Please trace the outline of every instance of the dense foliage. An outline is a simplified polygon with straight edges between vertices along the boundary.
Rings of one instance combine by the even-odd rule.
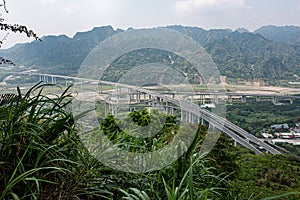
[[[270,100],[258,102],[256,102],[253,98],[252,101],[248,99],[247,103],[237,102],[233,103],[226,106],[227,109],[226,114],[227,119],[235,124],[237,124],[244,129],[255,135],[259,136],[260,131],[264,129],[269,129],[271,125],[276,124],[282,124],[287,123],[291,128],[296,126],[296,123],[300,122],[299,114],[300,110],[300,101],[296,99],[292,105],[288,101],[284,102],[284,105],[274,105]]]
[[[199,73],[188,61],[181,57],[171,52],[159,49],[150,48],[146,48],[133,51],[123,55],[115,60],[109,67],[105,70],[101,79],[108,81],[117,82],[131,69],[137,66],[155,63],[159,63],[162,65],[168,66],[173,69],[180,73],[181,76],[177,77],[177,83],[179,82],[181,77],[185,77],[182,81],[183,83],[186,78],[189,83],[199,83],[199,80],[195,80],[195,77],[200,77]],[[172,83],[172,82],[176,77],[176,73],[172,72],[169,74],[164,74],[165,69],[158,68],[155,77],[151,77],[150,74],[154,74],[153,68],[151,68],[148,76],[143,77],[145,83],[156,85],[157,83],[162,82],[167,85]],[[137,82],[136,84],[133,80],[129,80],[131,85],[140,84]],[[135,74],[138,74],[137,68],[134,69]],[[143,67],[143,74],[147,73]],[[137,81],[141,80],[137,77]],[[134,79],[134,76],[129,78]]]

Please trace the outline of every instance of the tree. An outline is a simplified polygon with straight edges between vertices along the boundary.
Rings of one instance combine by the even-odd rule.
[[[0,40],[0,49],[3,43],[3,42],[9,33],[10,32],[25,34],[28,36],[26,37],[32,37],[37,40],[41,40],[33,30],[29,29],[24,25],[16,24],[12,24],[4,22],[6,20],[2,17],[0,17],[0,29],[1,31],[5,31],[6,33],[3,39]],[[0,65],[3,64],[13,64],[13,62],[9,60],[2,57],[0,57]],[[2,7],[5,13],[8,13],[8,10],[6,6],[6,0],[2,0],[2,3],[0,3],[0,7]]]

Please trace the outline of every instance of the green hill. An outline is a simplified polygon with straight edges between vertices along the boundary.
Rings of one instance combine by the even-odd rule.
[[[222,74],[233,80],[243,79],[246,80],[255,80],[262,79],[268,82],[272,82],[284,79],[285,80],[298,79],[300,64],[300,46],[294,46],[281,42],[276,42],[269,40],[258,34],[233,32],[233,33],[219,40],[210,43],[205,46],[206,50],[210,53],[213,59],[218,66]]]
[[[228,81],[232,82],[245,81],[262,81],[268,84],[278,84],[281,80],[289,81],[293,80],[298,81],[300,76],[299,70],[300,66],[300,46],[297,45],[297,41],[300,41],[300,27],[290,26],[281,27],[269,26],[262,27],[253,33],[246,31],[246,29],[237,29],[237,31],[233,31],[229,29],[215,29],[207,30],[197,27],[188,27],[178,25],[174,26],[167,26],[165,28],[177,31],[191,37],[205,48],[219,68],[222,75],[226,76]],[[36,41],[29,43],[17,45],[9,49],[4,50],[0,50],[0,56],[13,60],[16,65],[22,65],[35,68],[43,72],[67,75],[76,75],[79,68],[90,51],[102,41],[113,35],[124,31],[119,29],[115,30],[110,26],[98,27],[86,32],[77,32],[72,39],[64,35],[56,36],[46,36],[42,38],[42,42]],[[137,58],[131,55],[130,60],[134,63]],[[151,54],[148,59],[154,58]],[[118,65],[113,67],[117,69]],[[122,70],[122,65],[119,69]]]
[[[300,27],[294,26],[277,26],[267,25],[269,26],[264,26],[256,30],[254,33],[258,33],[271,40],[283,42],[290,44],[295,44],[300,45]]]

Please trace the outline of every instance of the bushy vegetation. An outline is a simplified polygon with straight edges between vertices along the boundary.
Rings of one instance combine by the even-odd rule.
[[[299,190],[299,177],[300,169],[298,160],[284,157],[264,156],[255,155],[247,150],[233,147],[230,140],[223,135],[214,149],[207,155],[199,155],[199,149],[207,131],[204,126],[199,126],[197,133],[187,151],[175,161],[162,169],[141,174],[117,171],[107,167],[91,156],[80,140],[75,123],[77,117],[67,110],[72,100],[71,94],[66,89],[62,94],[51,98],[42,94],[45,87],[55,86],[38,84],[23,95],[19,89],[17,95],[11,96],[9,102],[1,105],[0,126],[0,188],[1,194],[0,199],[170,199],[260,199],[268,196],[279,195],[288,192],[286,199],[296,199],[300,197],[293,194]],[[130,142],[134,143],[133,136],[128,137],[125,132],[114,132],[113,116],[109,115],[101,122],[107,135],[111,135],[111,140],[117,142],[120,138],[124,138],[123,143]],[[166,133],[171,133],[177,125],[173,115],[167,116],[166,124],[156,138],[161,145],[171,141],[172,137],[162,137]],[[148,123],[150,113],[146,110],[132,112],[128,117],[142,128]],[[142,149],[131,149],[123,145],[126,150],[137,151]],[[157,119],[159,120],[160,113],[156,113]]]
[[[226,106],[227,109],[226,118],[230,121],[238,125],[244,129],[255,135],[259,136],[259,132],[264,129],[269,129],[271,125],[276,124],[280,124],[287,123],[291,127],[295,127],[295,124],[300,122],[299,114],[300,110],[300,101],[296,99],[292,105],[289,101],[284,102],[283,101],[284,105],[274,105],[269,99],[266,101],[256,102],[253,98],[252,101],[248,99],[247,103],[240,102],[236,102]]]

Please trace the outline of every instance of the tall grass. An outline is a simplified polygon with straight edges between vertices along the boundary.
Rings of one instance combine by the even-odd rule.
[[[212,199],[225,199],[222,195],[226,189],[219,186],[227,184],[223,176],[224,175],[216,175],[214,169],[206,164],[208,161],[206,155],[199,155],[199,149],[203,141],[202,138],[206,131],[203,127],[199,127],[199,129],[186,153],[185,153],[176,161],[165,168],[155,172],[148,174],[148,180],[149,182],[148,187],[142,189],[138,188],[128,188],[127,190],[121,189],[119,190],[124,194],[123,199],[136,200],[160,199],[173,200],[190,200],[199,199],[203,200]]]
[[[105,198],[106,191],[98,188],[91,184],[92,181],[86,181],[86,178],[90,176],[93,160],[81,144],[75,128],[73,115],[66,109],[72,100],[72,97],[68,88],[60,93],[62,94],[49,97],[43,94],[43,90],[47,87],[59,87],[52,85],[39,83],[31,88],[23,95],[18,87],[17,90],[17,95],[5,104],[1,105],[0,130],[0,190],[1,194],[0,199],[65,199],[87,197],[91,194]]]
[[[201,126],[188,150],[175,162],[162,169],[144,174],[129,173],[117,171],[104,166],[91,156],[80,140],[76,128],[75,117],[68,111],[68,107],[72,101],[72,95],[69,91],[70,87],[61,91],[61,94],[48,96],[43,94],[44,89],[48,87],[59,87],[54,85],[39,83],[23,94],[19,88],[11,98],[0,106],[0,200],[5,199],[133,199],[165,199],[169,200],[198,199],[222,199],[224,180],[221,175],[215,175],[214,168],[206,166],[207,159],[198,153],[205,130]],[[172,127],[176,127],[174,123],[169,123],[159,135],[164,139],[162,144],[173,138],[163,134],[173,131]],[[150,151],[161,148],[158,142],[154,143],[147,138],[151,142],[148,149],[145,147],[135,150]],[[125,149],[132,150],[132,146],[121,143]],[[136,145],[141,143],[126,139]],[[108,122],[107,129],[114,123]],[[175,121],[171,117],[169,122]]]

